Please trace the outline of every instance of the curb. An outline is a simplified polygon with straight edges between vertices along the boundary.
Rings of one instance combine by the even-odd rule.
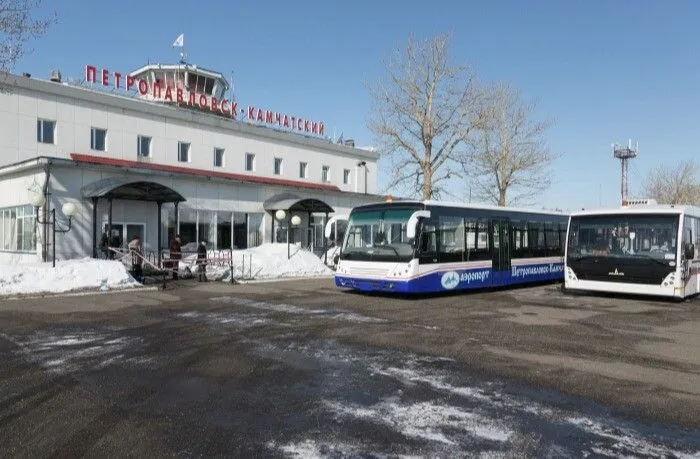
[[[237,283],[241,285],[250,284],[275,283],[280,282],[292,281],[307,280],[328,279],[332,279],[336,276],[332,275],[328,276],[323,276],[317,276],[295,277],[289,277],[269,279],[249,280],[236,280],[236,284]],[[230,282],[226,281],[220,281],[224,284]]]
[[[19,300],[45,298],[68,297],[74,297],[95,295],[99,295],[121,293],[135,293],[149,291],[156,291],[160,288],[156,286],[150,287],[141,287],[117,289],[112,289],[104,291],[96,290],[73,292],[51,293],[50,292],[39,294],[34,294],[23,296],[5,296],[7,297],[0,296],[0,300]]]

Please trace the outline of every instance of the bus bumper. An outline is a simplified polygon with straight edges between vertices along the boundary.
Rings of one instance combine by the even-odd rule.
[[[358,278],[335,275],[335,283],[337,287],[353,289],[368,292],[386,292],[411,293],[412,291],[410,282],[406,281],[387,280],[383,280],[362,278]]]

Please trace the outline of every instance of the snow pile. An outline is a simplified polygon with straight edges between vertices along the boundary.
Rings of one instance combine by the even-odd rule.
[[[123,264],[117,261],[99,260],[87,258],[64,261],[57,261],[55,269],[50,263],[15,264],[0,265],[0,295],[6,295],[67,292],[73,290],[122,288],[140,286],[130,275]]]
[[[267,279],[297,277],[308,277],[331,276],[333,273],[318,256],[311,252],[302,249],[299,244],[291,244],[289,248],[290,258],[287,257],[288,246],[284,243],[268,243],[257,247],[243,250],[225,251],[208,251],[207,277],[216,280],[231,281],[230,268],[231,258],[233,262],[234,279]],[[180,265],[180,269],[189,268],[194,274],[196,267],[196,255],[185,256]]]

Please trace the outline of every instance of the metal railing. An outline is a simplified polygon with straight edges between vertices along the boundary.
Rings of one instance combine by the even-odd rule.
[[[253,272],[253,253],[244,253],[240,258],[240,263],[237,264],[232,249],[225,250],[209,251],[205,260],[199,260],[197,251],[190,251],[172,252],[166,249],[160,251],[160,263],[159,259],[159,251],[153,250],[136,251],[122,247],[107,247],[105,251],[101,249],[104,258],[121,262],[128,268],[133,269],[135,264],[140,260],[144,275],[161,275],[166,277],[170,274],[178,276],[182,273],[186,277],[195,272],[198,265],[228,268],[231,283],[241,280],[252,280],[257,272]]]

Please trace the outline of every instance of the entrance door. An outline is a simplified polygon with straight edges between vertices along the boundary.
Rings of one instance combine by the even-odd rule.
[[[110,246],[117,247],[126,247],[134,236],[138,236],[141,240],[143,245],[145,241],[145,224],[139,223],[129,223],[125,224],[120,222],[112,222],[112,237],[110,241]],[[104,232],[108,232],[108,224],[104,224]]]
[[[511,267],[510,232],[510,220],[502,217],[497,219],[492,219],[491,228],[492,263],[493,277],[493,286],[505,285],[509,283]]]

